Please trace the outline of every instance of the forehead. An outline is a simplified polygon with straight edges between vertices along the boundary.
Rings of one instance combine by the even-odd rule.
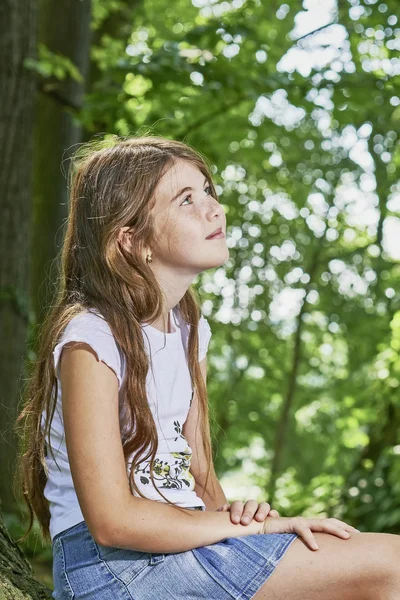
[[[156,202],[169,202],[175,194],[181,189],[185,187],[195,187],[203,185],[204,176],[197,166],[186,161],[182,160],[178,160],[167,170],[161,178],[155,190]]]

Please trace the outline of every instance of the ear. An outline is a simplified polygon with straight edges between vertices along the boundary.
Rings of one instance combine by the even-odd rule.
[[[128,252],[132,251],[132,240],[130,227],[126,226],[125,227],[121,227],[118,233],[117,239],[119,243],[123,246],[125,250],[130,251]]]
[[[133,248],[132,237],[132,231],[128,225],[124,227],[120,228],[117,238],[118,242],[122,245],[127,252],[132,252]],[[142,254],[143,260],[144,261],[146,260],[146,256],[148,252],[147,250],[144,250]]]

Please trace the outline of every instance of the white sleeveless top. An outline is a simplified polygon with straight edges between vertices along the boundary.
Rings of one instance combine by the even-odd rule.
[[[150,365],[146,380],[147,398],[156,424],[159,441],[153,474],[156,485],[169,500],[183,507],[200,507],[205,511],[205,504],[194,491],[195,481],[190,471],[192,450],[182,432],[191,403],[193,391],[186,356],[186,350],[190,326],[180,316],[179,310],[177,306],[169,312],[173,333],[164,333],[146,323],[142,323],[142,332],[146,351],[149,357]],[[59,378],[59,360],[63,346],[70,341],[80,341],[89,344],[97,354],[98,359],[106,364],[115,372],[120,390],[125,377],[125,357],[116,342],[109,326],[100,313],[94,310],[74,317],[68,324],[53,351],[55,372],[57,377],[58,391],[56,406],[50,431],[50,439],[56,463],[47,447],[46,462],[49,472],[44,491],[50,510],[50,533],[51,539],[60,532],[84,520],[73,484],[65,441],[61,404],[62,390]],[[149,475],[149,459],[137,465],[134,476],[136,484],[146,498],[165,502],[154,488]],[[212,331],[207,321],[202,315],[199,322],[199,361],[205,357]],[[121,392],[119,398],[120,423],[126,415]],[[128,459],[128,476],[132,465]],[[42,415],[42,428],[44,425],[45,411]]]

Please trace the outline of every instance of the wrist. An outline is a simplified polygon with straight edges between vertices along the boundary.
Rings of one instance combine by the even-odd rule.
[[[248,527],[252,526],[253,528],[252,534],[260,534],[264,533],[264,522],[266,521],[261,522],[257,521],[253,518],[252,522],[248,525]]]
[[[261,534],[265,534],[270,533],[271,525],[272,522],[277,519],[276,517],[268,516],[267,516],[265,520],[261,523],[259,524],[261,525],[259,533]]]
[[[226,537],[239,537],[243,536],[256,535],[261,533],[262,526],[263,524],[257,521],[253,518],[249,524],[245,525],[238,523],[232,523],[229,511],[223,511],[219,513],[225,520],[227,527]]]

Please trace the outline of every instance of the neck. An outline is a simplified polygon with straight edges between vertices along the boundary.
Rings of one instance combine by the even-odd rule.
[[[173,333],[172,328],[172,321],[171,317],[170,312],[166,315],[164,315],[160,318],[156,320],[151,323],[152,326],[161,331],[167,333]]]

